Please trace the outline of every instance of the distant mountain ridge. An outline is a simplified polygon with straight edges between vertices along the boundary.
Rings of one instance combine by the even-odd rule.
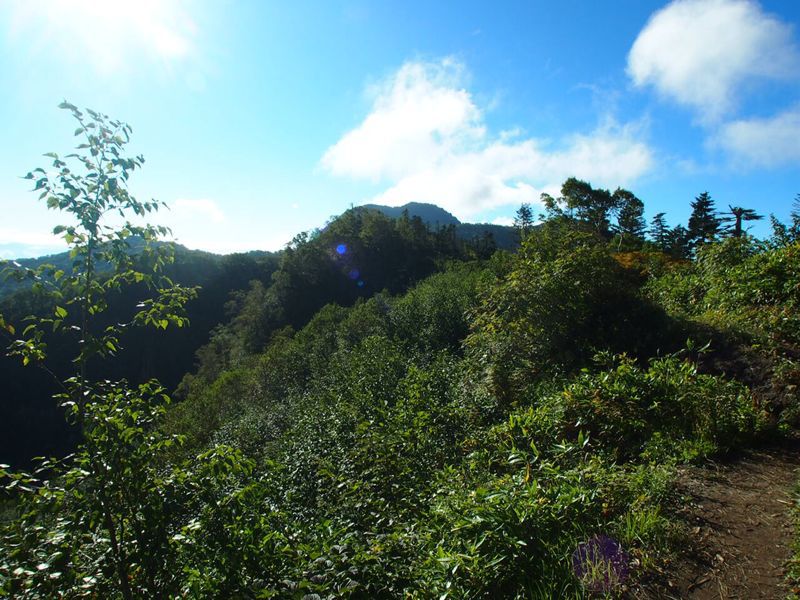
[[[432,229],[454,225],[456,230],[456,235],[459,239],[472,240],[489,232],[493,236],[498,248],[507,249],[515,249],[519,244],[517,233],[513,227],[487,223],[464,223],[448,211],[434,204],[428,203],[410,202],[402,206],[397,207],[375,204],[367,204],[355,207],[355,210],[376,210],[391,218],[400,218],[406,210],[411,218],[418,217]],[[61,268],[70,264],[69,253],[65,251],[34,258],[5,258],[10,262],[16,262],[27,268],[34,268],[44,263],[53,264]],[[224,256],[201,250],[191,250],[176,243],[177,258],[195,255],[211,260],[220,259]],[[0,297],[25,286],[19,286],[9,281],[4,284],[0,280]],[[6,256],[18,247],[13,245],[0,246]],[[255,256],[272,254],[265,251],[254,250],[249,252],[232,254],[251,254]]]
[[[456,217],[444,209],[436,205],[428,203],[410,202],[402,206],[396,207],[374,204],[366,204],[357,208],[376,210],[391,218],[399,218],[406,210],[409,217],[418,217],[432,229],[454,225],[457,238],[464,240],[476,240],[490,234],[498,249],[515,250],[519,245],[519,237],[514,227],[485,223],[463,223]]]
[[[192,250],[180,244],[174,243],[175,261],[167,270],[173,277],[182,273],[191,272],[191,276],[182,279],[181,283],[188,285],[206,285],[211,278],[218,276],[218,271],[226,264],[231,264],[242,257],[254,260],[264,260],[276,254],[265,251],[252,251],[245,253],[234,253],[226,255],[221,255],[201,250]],[[6,260],[6,265],[15,265],[27,269],[35,269],[41,265],[48,264],[67,272],[71,272],[73,260],[70,256],[69,251],[65,251],[35,258],[0,259],[0,273],[4,265],[1,260]],[[34,280],[28,278],[18,281],[0,276],[0,301],[16,292],[30,288]],[[139,239],[131,238],[130,252],[134,254],[139,252],[145,243]],[[101,264],[99,268],[101,272],[106,269]],[[160,245],[165,242],[155,242]]]
[[[391,218],[399,218],[406,210],[410,217],[418,216],[426,223],[433,226],[461,225],[460,220],[444,209],[436,205],[428,203],[410,202],[402,206],[396,207],[374,204],[365,204],[360,208],[377,210]]]

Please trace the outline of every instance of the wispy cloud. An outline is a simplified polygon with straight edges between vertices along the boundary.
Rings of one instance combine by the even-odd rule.
[[[280,231],[266,235],[242,231],[242,235],[233,237],[214,235],[202,235],[194,231],[190,231],[187,236],[177,235],[175,241],[191,249],[198,249],[219,254],[226,254],[258,250],[275,251],[283,249],[294,237],[294,233],[287,231]]]
[[[220,223],[224,222],[226,218],[224,213],[213,199],[194,199],[178,198],[171,205],[172,212],[180,219],[191,219],[200,218],[211,221],[215,223]]]
[[[11,228],[0,227],[0,238],[4,243],[15,244],[23,244],[39,246],[51,246],[60,243],[60,237],[56,236],[49,232],[44,232],[36,230],[31,231]]]
[[[227,220],[226,215],[214,200],[206,198],[178,198],[168,203],[170,209],[161,215],[162,222],[170,227],[176,241],[190,248],[202,248],[214,252],[225,252],[236,251],[240,249],[241,236],[233,236],[235,240],[221,233],[221,227]]]
[[[745,89],[755,81],[795,79],[800,75],[800,62],[789,25],[764,12],[756,2],[749,0],[676,0],[654,14],[637,38],[628,56],[628,72],[636,86],[652,86],[665,97],[692,108],[700,122],[711,123],[732,112]]]
[[[26,257],[36,257],[61,252],[67,249],[66,243],[58,237],[50,233],[39,231],[29,231],[13,228],[0,227],[0,259],[8,259]]]
[[[730,152],[736,163],[747,166],[776,167],[791,164],[800,164],[800,104],[790,109],[768,118],[754,118],[737,120],[723,125],[714,139],[714,144]]]
[[[396,206],[411,201],[435,202],[463,219],[495,207],[523,203],[537,203],[541,192],[557,189],[564,178],[573,175],[606,185],[628,185],[652,168],[654,160],[637,124],[620,124],[607,117],[594,131],[574,134],[557,141],[521,138],[508,132],[492,135],[484,121],[484,111],[463,84],[465,67],[457,61],[448,58],[437,62],[408,62],[380,85],[372,89],[373,99],[372,109],[362,122],[327,150],[322,159],[322,166],[335,175],[388,183],[388,188],[371,200]]]
[[[175,241],[191,249],[199,249],[222,254],[255,250],[280,250],[293,238],[293,232],[287,229],[270,230],[266,228],[252,227],[241,221],[242,217],[235,214],[228,214],[223,208],[224,204],[209,198],[178,198],[167,203],[170,209],[158,214],[163,223],[171,228]]]

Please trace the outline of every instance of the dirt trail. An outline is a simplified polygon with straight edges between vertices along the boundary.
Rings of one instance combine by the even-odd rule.
[[[800,452],[795,448],[754,451],[735,461],[709,467],[684,469],[679,476],[680,491],[687,501],[679,509],[689,526],[693,546],[683,561],[669,569],[668,585],[660,590],[659,597],[701,600],[768,598],[774,600],[786,598],[789,590],[784,581],[787,562],[790,558],[794,530],[792,522],[792,490],[797,481],[800,465]]]

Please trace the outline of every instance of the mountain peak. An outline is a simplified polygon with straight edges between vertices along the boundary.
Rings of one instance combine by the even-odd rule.
[[[393,207],[375,204],[366,204],[360,208],[376,210],[391,218],[397,218],[401,216],[404,211],[408,211],[410,217],[418,216],[424,222],[430,225],[438,225],[442,226],[451,225],[460,225],[460,221],[452,214],[440,207],[429,203],[410,202],[400,207]]]

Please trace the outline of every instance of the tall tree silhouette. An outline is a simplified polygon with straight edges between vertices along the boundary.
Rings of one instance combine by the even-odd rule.
[[[644,212],[644,205],[642,201],[631,192],[618,187],[611,197],[614,202],[617,219],[617,224],[611,228],[619,237],[620,246],[625,242],[639,245],[644,238],[646,224],[643,216]]]
[[[651,239],[662,252],[667,252],[669,245],[670,233],[670,229],[666,222],[664,212],[658,213],[652,218],[650,228],[648,233]]]
[[[688,222],[688,242],[691,249],[694,250],[700,245],[714,241],[719,236],[721,225],[721,220],[717,214],[713,200],[708,192],[702,192],[691,204],[692,212]]]
[[[596,189],[589,183],[570,176],[563,184],[561,190],[561,196],[554,198],[544,192],[541,197],[550,218],[562,216],[574,219],[585,224],[592,231],[606,238],[610,237],[610,223],[609,218],[618,206],[619,198],[611,194],[607,189]]]
[[[733,237],[739,238],[744,234],[743,225],[743,221],[754,221],[763,219],[763,215],[759,215],[753,209],[749,209],[737,206],[729,206],[729,210],[722,219],[725,222],[733,222],[733,225],[727,229]]]
[[[514,221],[514,226],[517,230],[519,235],[520,241],[524,241],[532,228],[534,219],[532,210],[530,204],[526,203],[522,203],[519,209],[516,211]]]

